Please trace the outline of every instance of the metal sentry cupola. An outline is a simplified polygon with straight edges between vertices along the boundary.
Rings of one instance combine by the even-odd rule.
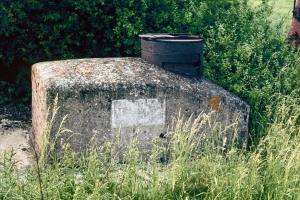
[[[159,66],[167,70],[177,73],[189,76],[200,76],[203,63],[203,39],[199,36],[187,34],[180,34],[143,34],[138,36],[141,38],[142,59]]]

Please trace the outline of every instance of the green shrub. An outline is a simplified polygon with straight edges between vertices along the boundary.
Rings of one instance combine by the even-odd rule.
[[[299,87],[299,73],[298,60],[299,54],[294,52],[293,48],[287,45],[280,26],[270,22],[271,9],[265,4],[258,8],[253,8],[247,5],[247,0],[224,0],[220,1],[202,0],[197,1],[193,0],[180,1],[176,0],[130,0],[126,1],[112,0],[79,0],[57,1],[20,0],[10,1],[6,0],[0,2],[0,61],[9,64],[17,60],[23,60],[29,63],[34,63],[39,61],[86,57],[135,56],[140,56],[140,45],[137,34],[151,32],[188,32],[201,35],[205,40],[205,52],[204,75],[213,81],[239,96],[249,103],[251,107],[251,130],[258,136],[259,129],[265,127],[269,120],[266,116],[267,107],[277,98],[288,94],[294,89]],[[9,96],[14,96],[19,87],[11,85],[8,89],[3,87],[2,92],[7,96],[4,100],[10,100]],[[19,85],[26,85],[23,81],[19,81]],[[7,84],[1,82],[2,86]]]
[[[130,0],[126,1],[112,0],[75,0],[59,1],[17,0],[15,1],[0,1],[0,16],[2,16],[0,24],[0,58],[9,63],[16,59],[20,59],[28,61],[32,63],[45,60],[54,60],[67,58],[90,57],[117,56],[136,55],[138,47],[138,34],[148,32],[172,32],[185,23],[182,17],[187,5],[193,1],[159,0]]]
[[[54,0],[49,1],[31,0],[2,0],[0,4],[0,81],[6,80],[11,82],[16,85],[8,88],[1,87],[2,93],[0,102],[10,100],[15,97],[21,97],[23,93],[20,95],[15,94],[17,89],[30,86],[30,75],[23,76],[21,72],[25,67],[29,72],[31,64],[41,61],[88,57],[136,56],[140,54],[138,34],[148,32],[173,32],[180,28],[184,32],[186,28],[184,17],[185,13],[185,8],[191,0],[186,1],[168,0],[130,0],[126,1],[114,0],[68,0],[64,1]],[[21,77],[22,81],[17,82],[17,76]],[[30,96],[30,92],[26,88],[27,96]],[[26,81],[26,86],[22,85]]]
[[[228,3],[206,1],[208,2],[194,7],[199,16],[195,19],[191,25],[191,30],[195,33],[202,34],[205,39],[205,52],[204,75],[218,84],[237,95],[249,103],[251,107],[251,129],[257,137],[260,129],[265,127],[270,120],[266,113],[271,104],[275,102],[283,96],[290,94],[293,90],[300,87],[300,76],[299,53],[295,52],[294,48],[287,44],[285,32],[282,28],[282,24],[275,24],[271,22],[269,17],[273,10],[266,4],[262,4],[260,8],[254,9],[247,5],[247,1],[228,1]]]

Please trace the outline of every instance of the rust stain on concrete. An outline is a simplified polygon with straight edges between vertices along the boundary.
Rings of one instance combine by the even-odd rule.
[[[221,100],[219,96],[212,96],[209,101],[209,107],[213,110],[219,112],[220,110],[221,104]]]

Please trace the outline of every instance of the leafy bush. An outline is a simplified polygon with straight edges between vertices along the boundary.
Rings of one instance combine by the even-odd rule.
[[[138,34],[149,32],[188,32],[201,35],[205,38],[205,52],[204,75],[215,82],[246,100],[251,105],[251,128],[257,136],[259,129],[265,127],[269,120],[266,114],[268,107],[275,99],[290,93],[294,89],[299,87],[300,72],[298,65],[299,54],[294,52],[293,48],[286,44],[285,37],[281,31],[280,25],[274,26],[268,17],[272,11],[265,2],[258,10],[248,6],[246,0],[224,0],[220,1],[202,0],[197,1],[193,0],[180,1],[176,0],[130,0],[126,1],[112,0],[77,0],[57,1],[19,0],[11,1],[5,0],[0,2],[0,59],[0,63],[19,63],[15,60],[24,60],[24,63],[33,63],[46,60],[55,60],[68,58],[122,56],[138,56],[140,52]],[[1,93],[14,96],[19,87],[11,85],[8,92],[6,87]],[[21,87],[21,92],[29,90]],[[25,85],[22,79],[18,84]],[[22,68],[24,64],[19,64]]]
[[[194,7],[199,16],[191,24],[191,30],[195,33],[202,34],[205,39],[205,60],[204,75],[218,84],[241,97],[251,105],[251,128],[257,137],[260,129],[265,128],[270,119],[266,114],[271,105],[284,96],[289,94],[295,89],[300,88],[300,76],[299,53],[295,52],[294,48],[287,44],[285,32],[282,28],[283,24],[274,24],[269,17],[273,11],[265,2],[261,7],[254,9],[248,6],[246,1],[228,1],[228,3],[207,1],[206,4],[201,4]]]
[[[2,16],[0,24],[0,35],[1,39],[0,44],[0,58],[9,63],[16,59],[24,59],[32,63],[38,61],[80,57],[124,56],[128,55],[132,56],[137,54],[138,34],[146,32],[155,32],[174,31],[175,27],[180,27],[183,23],[179,18],[185,7],[190,1],[162,0],[144,0],[140,1],[134,0],[123,1],[115,0],[75,0],[61,1],[55,0],[49,1],[27,0],[5,1],[0,1],[0,16]]]
[[[126,1],[112,0],[69,0],[65,1],[53,0],[49,1],[31,0],[2,0],[0,4],[0,80],[15,84],[15,86],[7,88],[1,87],[5,96],[2,100],[23,96],[14,94],[16,89],[23,87],[24,80],[27,81],[27,85],[30,86],[30,75],[19,73],[25,68],[29,71],[30,65],[36,62],[48,60],[55,60],[71,58],[90,57],[131,56],[139,55],[139,45],[138,34],[148,32],[172,32],[178,29],[177,27],[184,27],[184,20],[180,20],[184,14],[185,8],[191,0],[186,1],[168,0],[131,0]],[[17,76],[22,77],[22,81],[16,81]],[[25,92],[31,93],[26,88]],[[15,90],[8,89],[15,88]]]

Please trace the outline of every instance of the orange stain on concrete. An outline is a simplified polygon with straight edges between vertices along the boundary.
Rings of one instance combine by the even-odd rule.
[[[209,107],[213,110],[219,112],[220,110],[221,104],[221,100],[219,96],[212,96],[209,101]]]

